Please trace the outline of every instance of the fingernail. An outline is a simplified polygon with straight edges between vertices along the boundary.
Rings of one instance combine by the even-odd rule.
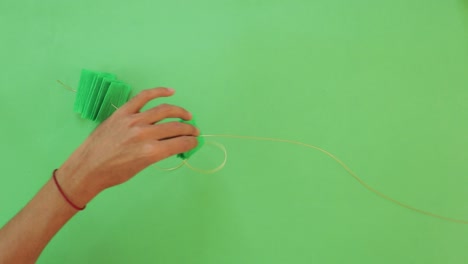
[[[172,88],[167,88],[168,91],[172,93],[176,91]]]

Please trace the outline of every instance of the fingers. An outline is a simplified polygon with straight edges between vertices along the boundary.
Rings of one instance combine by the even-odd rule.
[[[159,153],[163,156],[159,156],[159,160],[165,159],[166,158],[177,154],[186,152],[194,148],[198,145],[198,141],[196,137],[188,136],[180,136],[182,137],[178,137],[166,140],[160,141],[159,144],[161,152]]]
[[[148,133],[149,136],[154,139],[161,140],[169,139],[182,136],[199,136],[199,130],[195,127],[191,125],[178,122],[169,122],[165,123],[156,125],[150,127]]]
[[[123,106],[119,109],[122,111],[129,113],[137,113],[150,101],[157,98],[162,97],[168,97],[174,94],[174,90],[169,88],[154,88],[152,89],[144,90],[134,97],[128,102]]]
[[[186,152],[194,148],[198,145],[198,141],[196,137],[199,133],[198,129],[191,125],[178,122],[171,122],[162,124],[152,125],[167,118],[180,118],[189,121],[192,117],[188,111],[180,107],[166,104],[163,104],[143,112],[140,111],[149,101],[161,97],[167,97],[174,94],[174,90],[166,88],[155,88],[153,89],[145,90],[141,92],[118,110],[121,113],[130,114],[129,125],[134,126],[135,138],[140,140],[153,139],[153,143],[146,144],[143,151],[146,157],[150,158],[155,162],[177,154]],[[144,124],[140,127],[138,124]],[[145,126],[150,124],[151,126]]]
[[[192,117],[188,111],[183,108],[177,106],[166,104],[162,104],[144,112],[137,114],[136,118],[137,118],[139,122],[146,124],[151,124],[156,123],[164,119],[169,118],[180,118],[186,120],[190,120]]]

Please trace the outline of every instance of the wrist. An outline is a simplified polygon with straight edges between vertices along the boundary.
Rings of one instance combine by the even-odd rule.
[[[56,187],[62,189],[63,193],[66,197],[62,197],[65,199],[68,199],[73,205],[79,208],[84,208],[99,192],[95,187],[91,185],[89,179],[89,175],[84,173],[79,170],[73,170],[69,169],[65,164],[55,172],[55,176],[60,187]]]

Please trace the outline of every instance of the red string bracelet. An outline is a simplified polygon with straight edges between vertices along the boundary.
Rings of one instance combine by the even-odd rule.
[[[70,200],[65,194],[61,187],[60,186],[58,182],[56,177],[56,173],[58,169],[55,169],[53,172],[53,178],[56,185],[59,191],[66,201],[75,209],[81,211],[85,209],[86,208],[86,204],[85,206],[81,208],[77,206],[72,202]]]

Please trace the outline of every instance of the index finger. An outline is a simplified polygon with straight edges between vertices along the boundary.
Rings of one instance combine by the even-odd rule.
[[[174,94],[174,90],[170,88],[163,88],[159,87],[159,88],[148,89],[142,91],[120,108],[122,112],[123,111],[129,113],[137,113],[150,101],[157,98],[162,97],[168,97]]]

